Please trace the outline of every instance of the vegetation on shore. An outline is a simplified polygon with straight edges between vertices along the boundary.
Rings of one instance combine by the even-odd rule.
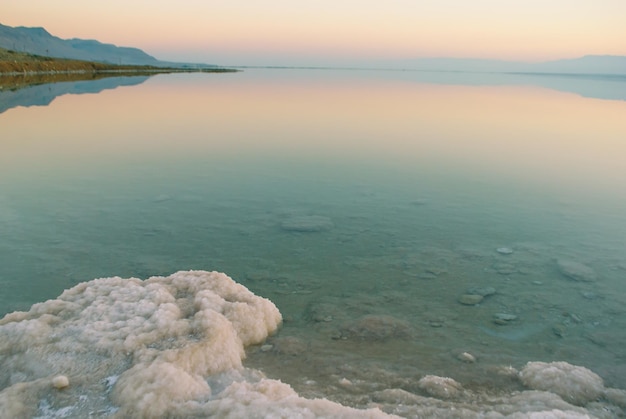
[[[238,70],[217,67],[197,68],[160,67],[135,65],[118,65],[86,61],[48,57],[13,51],[0,48],[0,89],[14,89],[27,85],[63,81],[87,80],[113,76],[132,75],[150,75],[158,73],[187,72],[232,72]]]

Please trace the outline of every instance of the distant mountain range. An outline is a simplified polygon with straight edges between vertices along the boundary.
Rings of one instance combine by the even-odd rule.
[[[40,27],[31,28],[27,27],[11,27],[0,24],[0,47],[11,50],[44,56],[101,62],[111,64],[138,65],[146,65],[162,67],[216,67],[212,65],[192,63],[181,63],[161,61],[137,48],[121,47],[110,44],[105,44],[95,40],[71,39],[65,40],[52,35],[46,30]]]
[[[626,76],[626,56],[596,55],[588,55],[583,57],[571,59],[565,59],[535,63],[529,63],[482,59],[436,58],[423,58],[403,60],[387,60],[379,62],[376,67],[384,67],[400,69],[408,69],[428,71],[454,71],[477,72],[524,73],[576,74],[617,75]]]
[[[0,24],[0,47],[12,50],[45,56],[102,62],[112,64],[148,65],[166,67],[217,67],[213,65],[189,63],[178,63],[161,61],[137,48],[121,47],[110,44],[105,44],[95,40],[71,39],[65,40],[52,35],[43,28],[11,27]],[[536,63],[528,63],[481,59],[439,58],[424,58],[401,60],[384,60],[374,63],[363,63],[363,67],[403,69],[430,71],[493,72],[503,73],[578,74],[613,75],[626,76],[626,56],[588,55],[583,57]]]

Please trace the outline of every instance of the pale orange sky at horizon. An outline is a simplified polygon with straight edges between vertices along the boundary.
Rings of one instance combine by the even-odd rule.
[[[96,39],[102,42],[137,47],[160,59],[238,65],[326,65],[387,59],[405,59],[427,57],[487,58],[518,61],[539,61],[577,57],[589,54],[626,55],[626,0],[569,0],[506,2],[495,0],[476,0],[472,2],[457,0],[394,0],[387,2],[346,0],[339,2],[324,0],[300,4],[283,0],[268,3],[244,2],[238,0],[209,2],[198,0],[160,1],[138,0],[129,3],[117,0],[89,2],[73,0],[3,0],[0,23],[11,26],[41,26],[60,38]]]

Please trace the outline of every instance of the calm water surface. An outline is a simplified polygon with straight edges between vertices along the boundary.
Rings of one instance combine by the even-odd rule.
[[[611,387],[626,387],[626,101],[588,98],[511,79],[510,84],[426,82],[420,73],[250,70],[241,73],[154,76],[144,83],[91,94],[59,96],[47,107],[17,107],[0,114],[0,314],[27,309],[34,303],[57,297],[64,289],[93,278],[114,276],[146,278],[188,269],[219,270],[276,304],[286,319],[279,333],[268,341],[273,350],[251,348],[246,364],[292,385],[302,395],[332,398],[356,406],[363,391],[347,390],[336,384],[341,378],[370,383],[369,389],[405,383],[422,374],[449,376],[472,386],[506,386],[490,373],[495,365],[523,366],[527,361],[565,361],[595,370]],[[482,302],[470,306],[459,301],[466,294],[483,296]],[[462,352],[472,353],[479,361],[471,364],[458,361]]]

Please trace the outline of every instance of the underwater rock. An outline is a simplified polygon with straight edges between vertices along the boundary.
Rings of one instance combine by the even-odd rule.
[[[503,339],[509,341],[519,341],[526,340],[537,334],[544,332],[549,326],[542,323],[538,323],[536,324],[528,324],[523,327],[511,329],[508,329],[504,331],[500,330],[494,330],[484,327],[479,326],[478,328],[482,331],[488,335],[496,338]]]
[[[295,232],[318,232],[328,230],[332,228],[333,224],[330,218],[316,215],[311,215],[309,216],[296,216],[288,218],[281,223],[281,228],[286,231]]]
[[[593,269],[581,263],[573,261],[559,259],[557,263],[559,271],[566,277],[575,281],[587,282],[591,282],[596,281],[597,275]]]
[[[502,275],[508,275],[512,274],[517,273],[519,272],[518,268],[515,265],[506,263],[498,263],[493,265],[493,269],[498,273]]]
[[[496,249],[497,252],[504,255],[509,255],[513,253],[513,249],[506,247],[501,247]]]
[[[309,305],[305,311],[305,317],[306,319],[315,323],[328,323],[333,321],[336,317],[341,317],[341,313],[339,309],[339,305],[332,302],[314,302]]]
[[[383,341],[395,338],[401,339],[410,337],[411,333],[410,327],[408,323],[388,315],[366,315],[342,328],[342,336],[369,341]]]
[[[590,291],[581,291],[581,296],[586,299],[590,300],[594,300],[599,298],[598,294],[595,293]]]
[[[307,346],[305,342],[301,339],[293,336],[286,336],[284,337],[278,337],[272,341],[273,345],[273,352],[283,355],[295,356],[303,353],[307,351]]]
[[[561,338],[565,337],[567,332],[567,328],[565,324],[561,323],[556,323],[558,324],[553,325],[552,330],[553,334],[560,338]]]
[[[523,384],[532,389],[552,392],[560,396],[566,401],[575,405],[583,406],[590,402],[597,400],[602,396],[605,390],[603,380],[596,374],[584,367],[572,365],[566,362],[554,362],[550,363],[540,362],[530,362],[520,371],[520,378]]]
[[[458,302],[461,304],[466,305],[476,305],[480,303],[484,298],[482,295],[476,294],[463,294],[458,298]]]
[[[245,273],[245,277],[247,280],[256,281],[266,281],[274,279],[274,278],[270,273],[269,271],[263,270],[259,270],[255,271],[250,271]]]
[[[466,294],[473,295],[479,295],[485,297],[493,295],[496,293],[496,289],[493,287],[472,287],[472,288],[467,289]]]
[[[494,314],[494,323],[498,324],[499,325],[505,325],[517,319],[517,316],[512,314],[504,313],[498,313]]]

